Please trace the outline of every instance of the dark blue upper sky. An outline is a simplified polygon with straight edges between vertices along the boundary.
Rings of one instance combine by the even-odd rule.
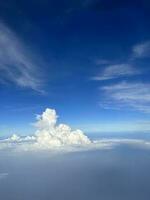
[[[29,123],[34,122],[35,114],[41,113],[46,107],[55,108],[60,116],[60,121],[90,132],[99,131],[142,131],[150,130],[150,65],[150,2],[147,0],[142,1],[96,0],[57,0],[53,1],[47,0],[33,0],[29,1],[21,0],[0,0],[0,111],[0,128],[1,134],[9,134],[15,131],[24,134],[32,131]]]

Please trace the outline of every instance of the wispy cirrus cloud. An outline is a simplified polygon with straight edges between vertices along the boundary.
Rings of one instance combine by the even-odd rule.
[[[137,44],[132,47],[132,53],[130,56],[131,60],[129,59],[127,59],[127,62],[120,64],[110,64],[113,63],[109,60],[104,59],[100,59],[96,60],[96,65],[101,65],[105,65],[105,67],[103,66],[103,70],[100,71],[100,73],[92,77],[92,80],[102,81],[107,80],[119,78],[123,78],[125,77],[137,75],[142,73],[143,72],[139,70],[132,65],[134,64],[133,62],[134,60],[138,58],[138,59],[146,57],[150,57],[150,41],[145,41],[145,42]],[[132,64],[128,64],[128,63],[132,63]],[[132,61],[132,62],[129,61],[133,60]]]
[[[110,108],[120,108],[127,107],[140,111],[148,113],[150,113],[150,84],[146,83],[132,83],[122,82],[114,85],[104,86],[99,89],[104,92],[105,98],[105,102],[104,107],[109,109]],[[102,106],[102,101],[101,104]]]
[[[115,65],[110,65],[106,67],[97,75],[93,77],[92,76],[92,80],[95,80],[100,81],[114,79],[124,77],[131,76],[135,75],[140,74],[140,71],[132,66],[128,64],[117,64]]]
[[[133,58],[139,58],[150,57],[150,41],[145,41],[145,42],[134,45],[132,50],[133,52],[133,56],[132,54]]]
[[[36,91],[41,92],[42,92],[42,86],[43,82],[41,77],[40,74],[41,74],[40,67],[37,63],[35,58],[29,49],[23,42],[23,41],[19,39],[17,35],[4,24],[4,23],[0,22],[0,78],[1,82],[6,83],[12,83],[20,87],[25,88],[29,88]]]
[[[139,77],[143,74],[144,75],[146,71],[145,72],[139,67],[134,67],[136,59],[141,59],[145,58],[150,57],[150,41],[145,41],[145,42],[137,44],[132,47],[131,48],[132,52],[126,62],[122,64],[118,64],[112,65],[106,64],[102,69],[99,74],[95,75],[97,76],[92,77],[92,80],[101,81],[105,81],[107,80],[112,81],[112,85],[106,85],[107,82],[105,82],[105,85],[100,87],[101,93],[102,91],[103,96],[100,103],[99,102],[100,107],[101,107],[105,109],[116,109],[118,110],[126,108],[147,113],[150,113],[150,83],[146,83],[137,81],[136,76],[140,76]],[[129,78],[130,76],[131,81],[133,77],[135,82],[129,82],[128,83],[126,78]],[[119,82],[116,84],[114,84],[114,79]],[[100,63],[101,66],[104,63]]]

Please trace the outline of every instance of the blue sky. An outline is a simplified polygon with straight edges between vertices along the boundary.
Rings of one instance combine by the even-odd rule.
[[[32,133],[33,129],[31,125],[35,120],[35,115],[43,112],[44,109],[48,107],[56,109],[60,118],[60,122],[68,123],[75,128],[80,128],[87,132],[145,131],[150,130],[150,68],[149,64],[150,60],[150,13],[149,15],[150,4],[147,0],[139,1],[97,0],[60,1],[60,0],[51,1],[45,0],[33,1],[18,0],[20,1],[1,0],[0,5],[0,111],[0,135],[8,135],[16,132],[22,134]]]

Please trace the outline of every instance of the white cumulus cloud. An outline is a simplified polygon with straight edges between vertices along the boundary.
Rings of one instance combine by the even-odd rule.
[[[36,132],[36,137],[38,145],[44,147],[58,146],[67,145],[80,145],[89,144],[90,142],[90,141],[86,135],[85,136],[81,130],[77,130],[73,131],[72,130],[69,126],[65,124],[61,124],[57,125],[57,117],[58,117],[55,110],[47,108],[43,114],[38,116],[37,118],[38,120],[36,124],[35,125],[38,129]]]
[[[22,137],[15,134],[8,138],[0,141],[1,147],[0,145],[1,148],[6,147],[12,148],[16,145],[25,147],[29,148],[33,148],[38,149],[36,148],[45,149],[50,149],[55,147],[76,146],[82,146],[87,145],[91,143],[90,139],[80,130],[72,130],[68,125],[64,124],[58,124],[57,126],[57,119],[58,117],[55,110],[47,108],[42,114],[37,116],[37,122],[34,124],[37,128],[37,130],[33,136],[30,136]]]

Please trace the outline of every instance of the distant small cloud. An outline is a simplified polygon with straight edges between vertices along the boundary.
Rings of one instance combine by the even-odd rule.
[[[35,58],[21,39],[19,39],[17,35],[4,24],[4,23],[0,22],[0,79],[1,83],[12,83],[20,87],[25,88],[29,88],[36,91],[41,92],[42,92],[42,89],[43,81],[41,77],[41,70],[39,65]]]
[[[133,58],[139,58],[150,57],[150,41],[145,41],[145,42],[138,44],[134,45],[132,51],[133,49]]]
[[[95,80],[100,81],[114,79],[122,77],[131,76],[136,75],[140,73],[140,71],[128,64],[115,64],[117,65],[112,65],[105,67],[105,69],[101,71],[102,72],[97,75],[93,77],[92,76],[92,80]]]

